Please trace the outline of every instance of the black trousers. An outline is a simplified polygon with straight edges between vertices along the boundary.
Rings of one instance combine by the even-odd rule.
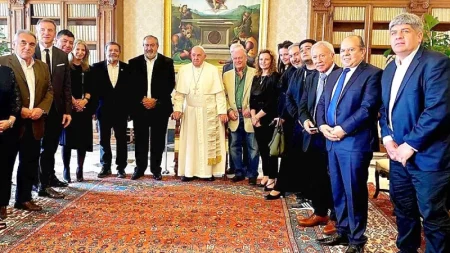
[[[262,162],[263,176],[267,176],[271,179],[276,179],[278,175],[278,157],[270,156],[270,150],[268,146],[271,140],[273,134],[274,128],[273,126],[263,125],[259,127],[254,127],[256,141],[257,141],[259,151]]]
[[[306,193],[307,197],[311,199],[315,214],[321,216],[326,216],[329,209],[334,210],[330,178],[328,170],[328,154],[324,148],[319,148],[313,143],[317,142],[321,142],[323,140],[318,140],[318,138],[322,138],[321,134],[314,134],[311,139],[311,145],[305,153],[304,157],[310,161],[309,165],[310,164],[314,164],[314,165],[304,170],[305,172],[305,183],[307,183],[307,188]]]
[[[11,195],[12,179],[12,175],[15,161],[17,153],[18,143],[18,130],[15,128],[6,130],[6,131],[0,134],[0,196],[0,206],[8,206]]]
[[[31,124],[31,120],[26,120],[25,127],[25,131],[23,135],[19,140],[18,150],[19,156],[19,164],[17,174],[17,186],[15,199],[17,203],[21,203],[29,201],[32,199],[32,195],[31,195],[33,182],[34,184],[38,178],[39,170],[39,164],[40,148],[41,140],[36,140],[34,136]],[[17,148],[16,151],[17,154]]]
[[[46,188],[50,184],[50,180],[55,177],[55,154],[58,148],[59,143],[59,139],[63,128],[62,120],[63,116],[57,112],[55,107],[53,103],[50,111],[46,119],[44,136],[42,142],[40,160],[39,181],[42,188]]]
[[[137,169],[144,173],[148,165],[148,161],[149,145],[150,147],[150,169],[152,174],[157,175],[161,174],[161,167],[162,157],[166,144],[166,136],[169,117],[153,115],[150,111],[133,118],[134,131],[135,135],[135,154]]]
[[[102,117],[103,118],[98,118],[100,141],[100,161],[103,167],[111,168],[112,159],[111,140],[111,129],[115,130],[114,131],[114,135],[116,140],[116,164],[118,167],[125,168],[127,164],[127,121],[126,117],[119,117],[115,119],[106,118]]]

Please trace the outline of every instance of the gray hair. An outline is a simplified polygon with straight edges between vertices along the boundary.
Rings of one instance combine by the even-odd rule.
[[[242,54],[244,54],[246,58],[247,54],[247,51],[243,48],[242,44],[241,47],[238,47],[234,48],[232,53],[231,54],[232,58],[234,54],[240,51],[244,53]]]
[[[55,28],[55,32],[56,32],[57,26],[56,22],[54,20],[47,18],[42,18],[44,19],[40,19],[37,23],[37,27],[38,25],[40,28],[40,24],[43,23],[49,23],[53,24],[54,28]]]
[[[329,49],[330,53],[334,54],[335,53],[334,48],[332,44],[326,41],[318,41],[318,42],[314,44],[311,48],[311,52],[315,50],[316,48],[321,46],[325,47]]]
[[[149,38],[154,38],[152,39],[156,40],[156,43],[159,47],[159,41],[157,37],[152,35],[148,35],[144,37],[143,41],[144,41]]]
[[[289,51],[293,48],[295,47],[299,47],[300,44],[299,43],[295,43],[293,44],[288,47],[288,51]]]
[[[423,23],[420,17],[414,14],[410,13],[404,13],[397,15],[389,24],[389,30],[391,30],[393,26],[406,24],[411,26],[414,30],[419,32],[423,32]]]
[[[37,40],[37,39],[36,35],[32,32],[28,30],[23,29],[19,29],[21,30],[18,30],[14,36],[13,41],[17,43],[18,41],[17,42],[19,35],[23,34],[27,34],[32,36],[35,40],[36,42]]]
[[[238,43],[233,43],[235,44],[231,44],[230,49],[230,53],[231,53],[236,50],[238,49],[242,49],[245,50],[245,49],[242,44]]]

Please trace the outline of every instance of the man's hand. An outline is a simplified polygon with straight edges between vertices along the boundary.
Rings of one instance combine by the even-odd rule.
[[[182,114],[182,112],[176,111],[174,111],[171,116],[174,120],[179,120],[181,118]]]
[[[339,141],[339,139],[336,135],[332,133],[333,128],[332,128],[328,125],[324,124],[319,127],[319,130],[324,134],[325,138],[326,138],[331,141]]]
[[[228,118],[226,114],[219,114],[219,118],[222,123],[224,124],[228,122]]]
[[[65,128],[70,124],[72,119],[70,114],[64,114],[63,117],[62,124],[64,125],[63,127]]]
[[[157,99],[144,97],[142,100],[142,102],[143,106],[147,109],[153,109],[156,105]]]
[[[402,163],[402,164],[405,168],[407,160],[414,154],[414,150],[406,143],[404,143],[397,147],[397,157],[396,157],[398,162]]]
[[[43,114],[43,110],[40,108],[33,108],[31,111],[31,116],[30,116],[32,120],[37,120],[37,119],[41,118],[42,114]]]
[[[8,120],[0,120],[0,133],[2,133],[6,130],[10,128],[10,125]]]
[[[238,119],[238,115],[236,111],[232,110],[229,110],[228,115],[229,119],[232,121],[234,121]]]
[[[316,128],[311,120],[305,120],[305,122],[303,124],[304,128],[308,133],[312,135],[313,134],[317,134],[318,132],[317,126]]]
[[[251,116],[250,109],[246,108],[248,109],[243,109],[243,113],[242,111],[244,117],[247,118],[251,118]]]
[[[391,160],[397,161],[397,151],[398,145],[395,141],[391,140],[389,141],[387,141],[384,145],[389,156]]]
[[[21,116],[24,120],[25,119],[31,118],[31,112],[33,112],[29,109],[24,107],[22,107],[21,112]]]
[[[342,128],[341,126],[335,126],[331,132],[333,134],[340,140],[342,140],[344,137],[346,133],[345,132]]]

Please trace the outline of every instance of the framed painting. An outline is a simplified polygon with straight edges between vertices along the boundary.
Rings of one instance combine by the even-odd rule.
[[[266,47],[268,10],[268,0],[181,0],[165,0],[164,23],[164,54],[174,60],[176,71],[181,65],[191,63],[190,56],[190,51],[195,45],[200,45],[205,49],[207,56],[207,61],[217,66],[220,66],[230,59],[229,46],[234,43],[240,43],[246,48],[248,56],[253,58],[257,56],[258,50]]]

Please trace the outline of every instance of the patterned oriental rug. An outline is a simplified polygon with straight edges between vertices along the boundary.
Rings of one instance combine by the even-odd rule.
[[[173,177],[164,177],[162,181],[155,181],[148,176],[141,180],[134,181],[111,178],[97,181],[92,173],[90,180],[80,183],[75,183],[65,189],[66,199],[60,200],[36,198],[37,202],[45,207],[43,212],[31,213],[9,208],[8,228],[0,232],[0,252],[189,252],[345,252],[345,247],[321,247],[314,239],[324,237],[321,233],[323,227],[305,228],[298,227],[296,217],[300,215],[307,216],[311,211],[290,208],[296,204],[293,196],[274,201],[264,201],[262,188],[251,187],[244,183],[234,183],[220,179],[213,182],[195,181],[184,183]],[[366,252],[396,252],[395,242],[396,234],[395,223],[391,216],[392,207],[386,194],[381,192],[377,200],[369,199],[369,227],[367,234],[369,241],[366,247]],[[373,185],[368,186],[373,195]]]

